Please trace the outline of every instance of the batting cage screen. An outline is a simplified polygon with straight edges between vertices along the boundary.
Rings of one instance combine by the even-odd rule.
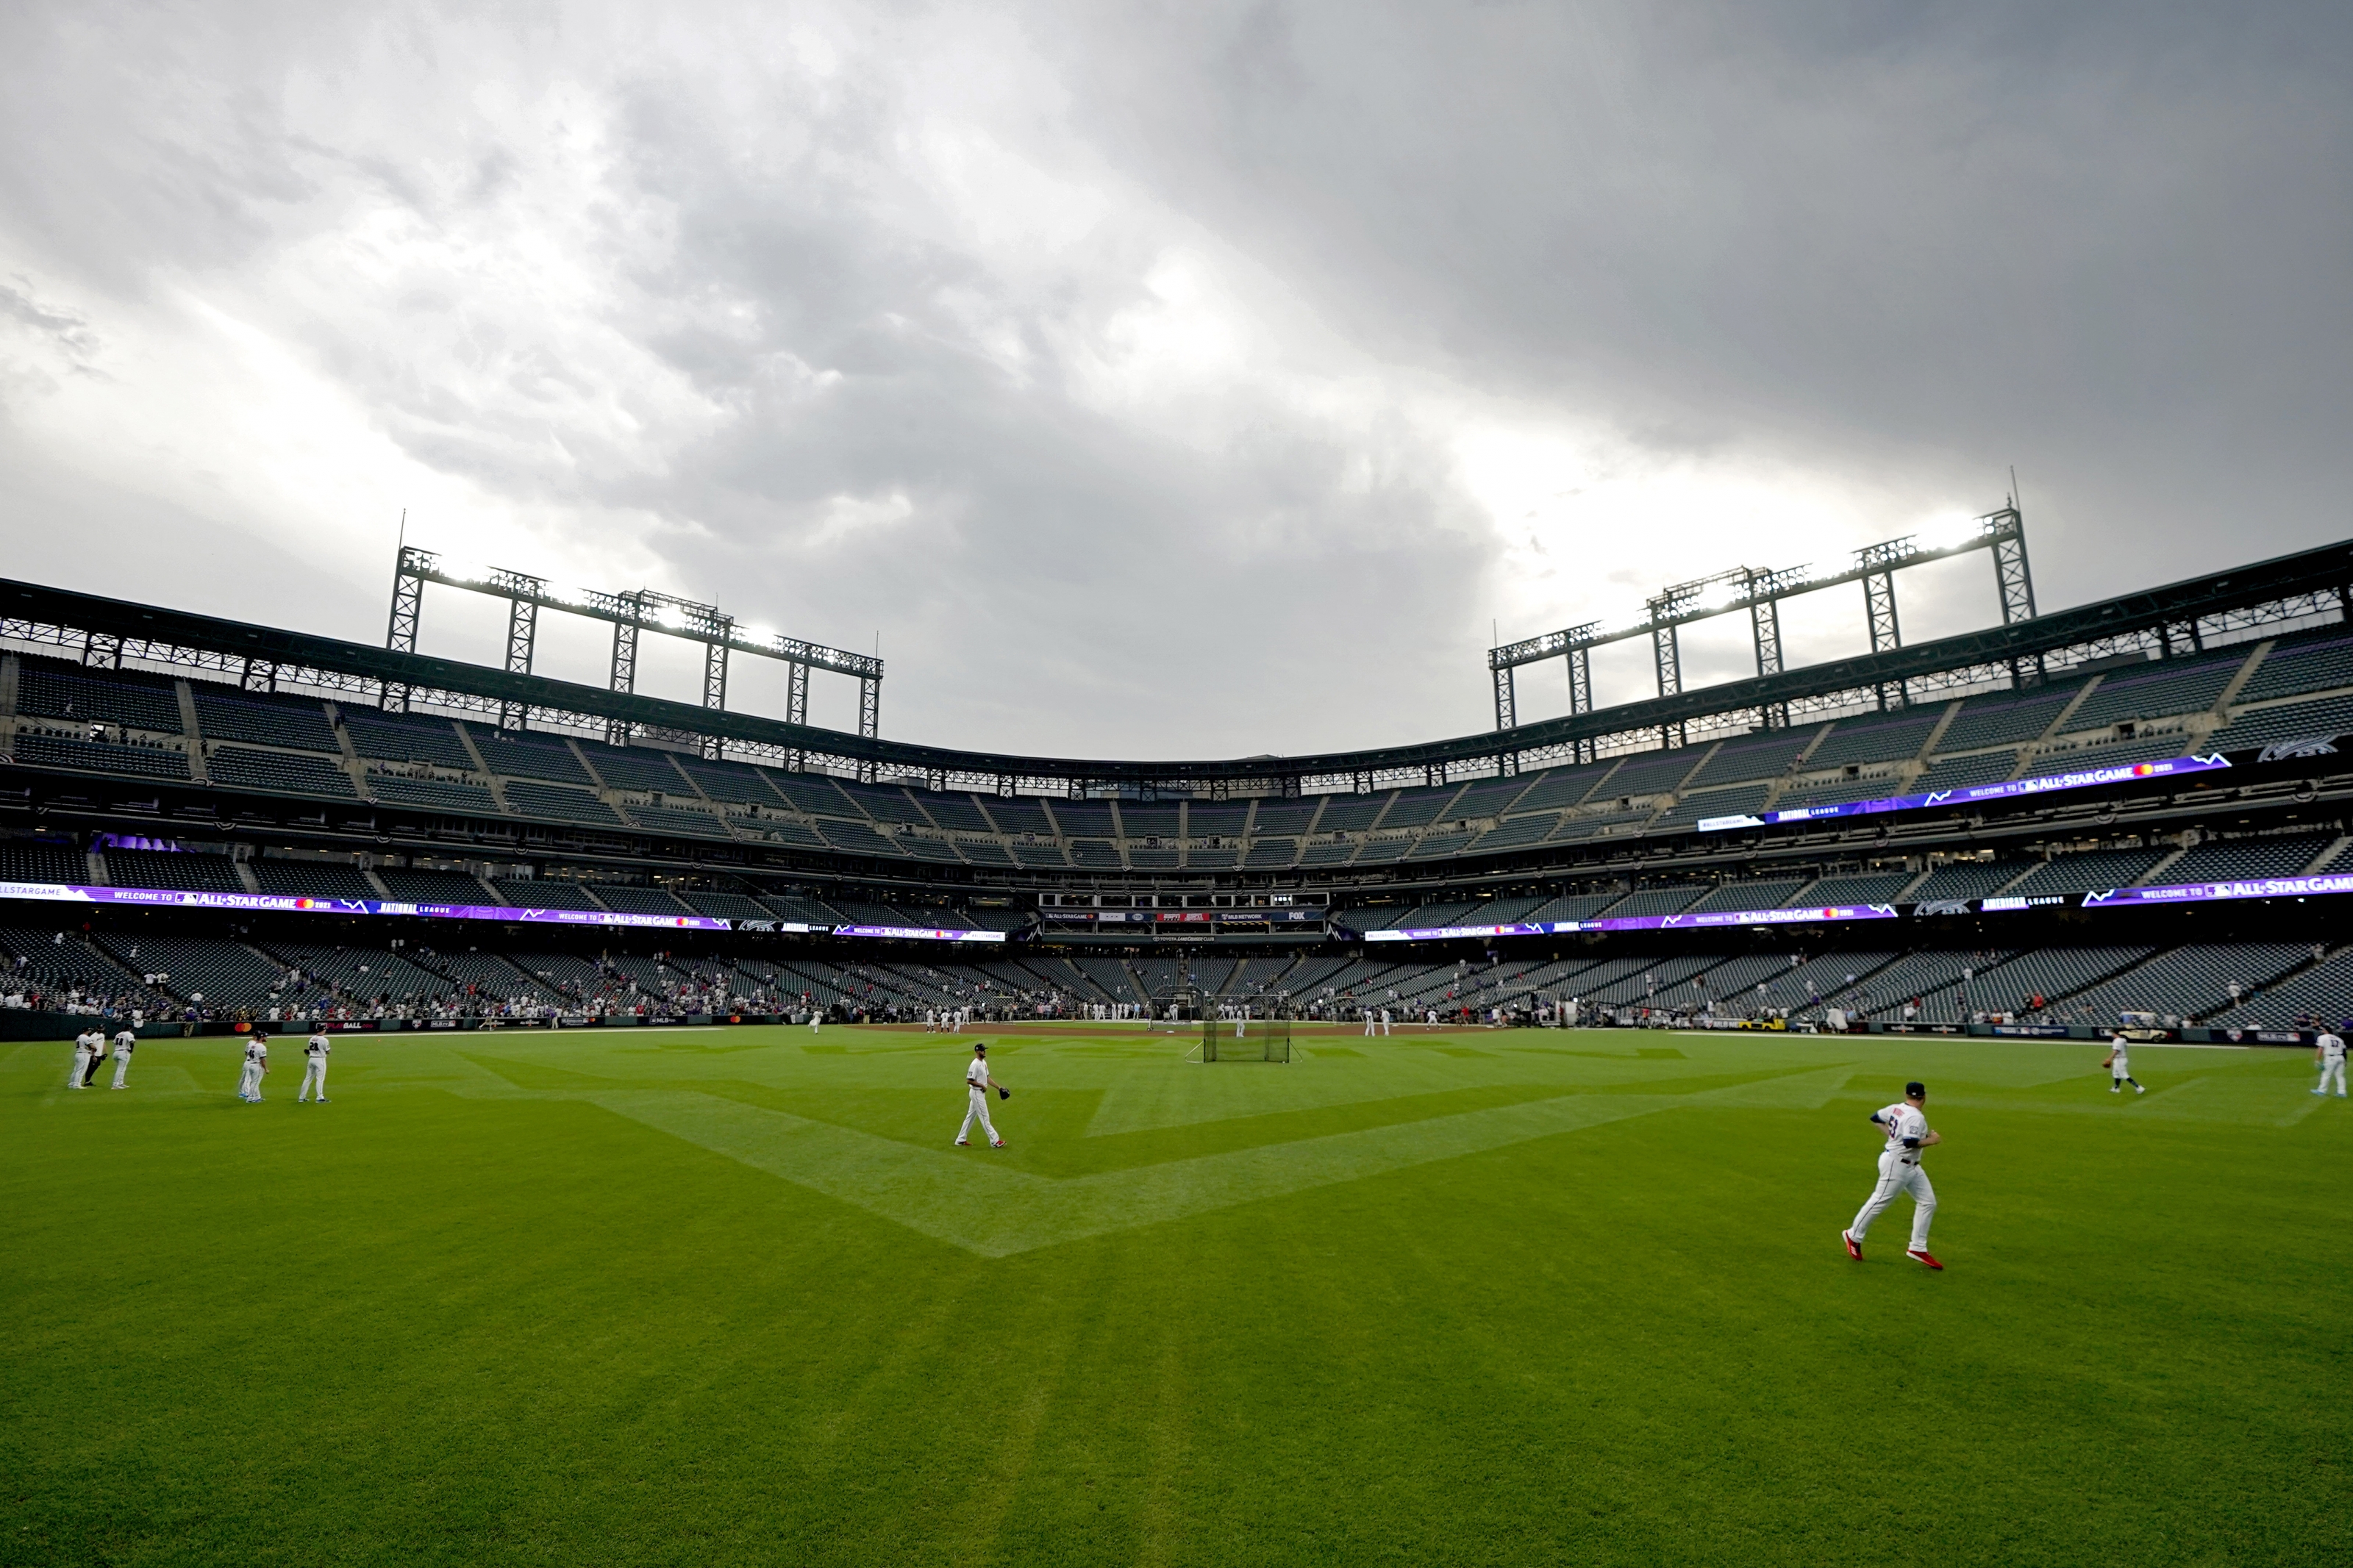
[[[1215,1009],[1205,1009],[1199,1059],[1205,1063],[1225,1060],[1253,1060],[1288,1064],[1292,1059],[1292,1020],[1287,1017],[1246,1019],[1240,1022],[1241,1033],[1236,1034],[1237,1020],[1215,1017]]]

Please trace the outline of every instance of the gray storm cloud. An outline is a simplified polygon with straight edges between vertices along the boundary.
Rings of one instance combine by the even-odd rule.
[[[0,26],[0,523],[11,573],[365,638],[380,636],[394,533],[565,580],[668,587],[802,636],[886,653],[885,733],[1016,751],[1162,755],[1298,751],[1419,739],[1483,725],[1485,641],[1632,609],[1655,585],[1735,563],[1792,565],[1997,502],[2018,464],[2046,605],[2341,536],[2348,466],[2348,23],[2329,10],[1978,9],[1542,6],[811,7],[783,15],[686,4],[649,13],[555,6],[498,11],[11,7]],[[1988,574],[1948,569],[1905,586],[1915,637],[1989,619]],[[427,604],[427,647],[490,658],[491,621],[446,595]],[[1855,646],[1860,607],[1839,600],[1792,618],[1801,656]],[[596,679],[594,637],[551,637],[550,672]],[[1700,638],[1694,675],[1738,674],[1737,642]]]

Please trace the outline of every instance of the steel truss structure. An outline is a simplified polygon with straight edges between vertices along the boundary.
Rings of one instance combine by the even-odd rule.
[[[1640,636],[1651,640],[1657,693],[1663,700],[1683,690],[1677,629],[1682,626],[1745,609],[1750,614],[1757,672],[1760,678],[1783,673],[1778,604],[1781,600],[1856,581],[1863,586],[1870,646],[1875,655],[1901,647],[1894,574],[1905,568],[1981,549],[1992,552],[2005,626],[2032,618],[2034,605],[2021,514],[2014,503],[1971,521],[1966,529],[1950,537],[1905,536],[1855,551],[1852,565],[1835,573],[1818,573],[1810,566],[1768,570],[1740,566],[1672,586],[1648,600],[1642,616],[1619,626],[1593,622],[1491,649],[1488,658],[1498,731],[1517,728],[1515,670],[1556,657],[1567,659],[1571,716],[1593,711],[1589,657],[1593,647]],[[1901,706],[1907,698],[1901,683],[1876,689],[1880,707]],[[1764,726],[1788,722],[1788,714],[1770,705],[1758,714]],[[1662,744],[1677,743],[1662,733]]]
[[[533,724],[591,737],[672,735],[700,749],[806,771],[997,795],[1217,799],[1356,792],[1462,781],[1658,747],[1662,736],[1692,740],[1876,709],[1883,692],[1903,691],[1910,702],[2027,685],[2092,661],[2125,655],[2168,658],[2353,616],[2353,540],[1970,633],[1490,732],[1366,752],[1187,762],[1140,762],[979,753],[881,739],[586,685],[17,582],[0,581],[0,642],[58,649],[93,667],[141,667],[195,674],[257,691],[286,690],[462,716],[498,716],[527,709]]]
[[[403,545],[396,562],[385,648],[396,653],[417,654],[424,584],[431,582],[505,599],[510,606],[505,671],[527,678],[532,672],[538,614],[543,607],[607,621],[615,627],[608,689],[617,693],[635,693],[639,635],[646,630],[702,643],[706,654],[702,707],[712,712],[724,712],[730,653],[739,651],[784,661],[788,665],[790,723],[806,724],[808,670],[814,668],[850,676],[860,681],[860,737],[878,738],[882,660],[743,626],[717,607],[648,590],[617,594],[557,585],[528,574],[448,560],[435,552]],[[533,705],[519,700],[501,705],[497,722],[504,730],[526,729],[535,714]],[[716,759],[723,744],[722,737],[672,729],[658,735],[666,740],[686,739]],[[406,711],[414,695],[406,686],[385,685],[381,699],[385,710]],[[632,733],[627,720],[614,719],[603,727],[607,741],[627,744]]]

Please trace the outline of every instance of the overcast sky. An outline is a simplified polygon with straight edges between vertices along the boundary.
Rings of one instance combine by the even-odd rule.
[[[1793,566],[2001,504],[2015,464],[2045,609],[2353,534],[2352,13],[2341,7],[1405,5],[411,6],[40,5],[0,8],[0,574],[378,642],[403,509],[411,542],[574,584],[668,589],[807,638],[884,654],[883,733],[944,744],[1082,756],[1215,756],[1386,744],[1486,729],[1488,643],[1635,611],[1658,586],[1736,564]],[[1999,618],[1982,554],[1901,580],[1908,639]],[[493,602],[429,590],[424,650],[494,661],[503,626]],[[1787,626],[1804,660],[1863,647],[1860,588],[1793,605]],[[602,682],[609,632],[566,620],[542,632],[542,671]],[[1687,638],[1689,680],[1743,673],[1744,625]],[[737,660],[737,706],[781,712],[783,675]],[[672,644],[640,688],[692,700],[696,658]],[[1646,695],[1643,648],[1600,662],[1605,700]],[[1558,665],[1524,672],[1524,717],[1566,708]],[[820,677],[812,717],[853,725],[854,689]]]

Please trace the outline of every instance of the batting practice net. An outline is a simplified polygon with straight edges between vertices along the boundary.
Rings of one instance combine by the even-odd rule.
[[[1292,1059],[1293,1020],[1288,1017],[1218,1018],[1211,1008],[1203,1017],[1199,1059],[1205,1063],[1236,1059],[1288,1064]]]

